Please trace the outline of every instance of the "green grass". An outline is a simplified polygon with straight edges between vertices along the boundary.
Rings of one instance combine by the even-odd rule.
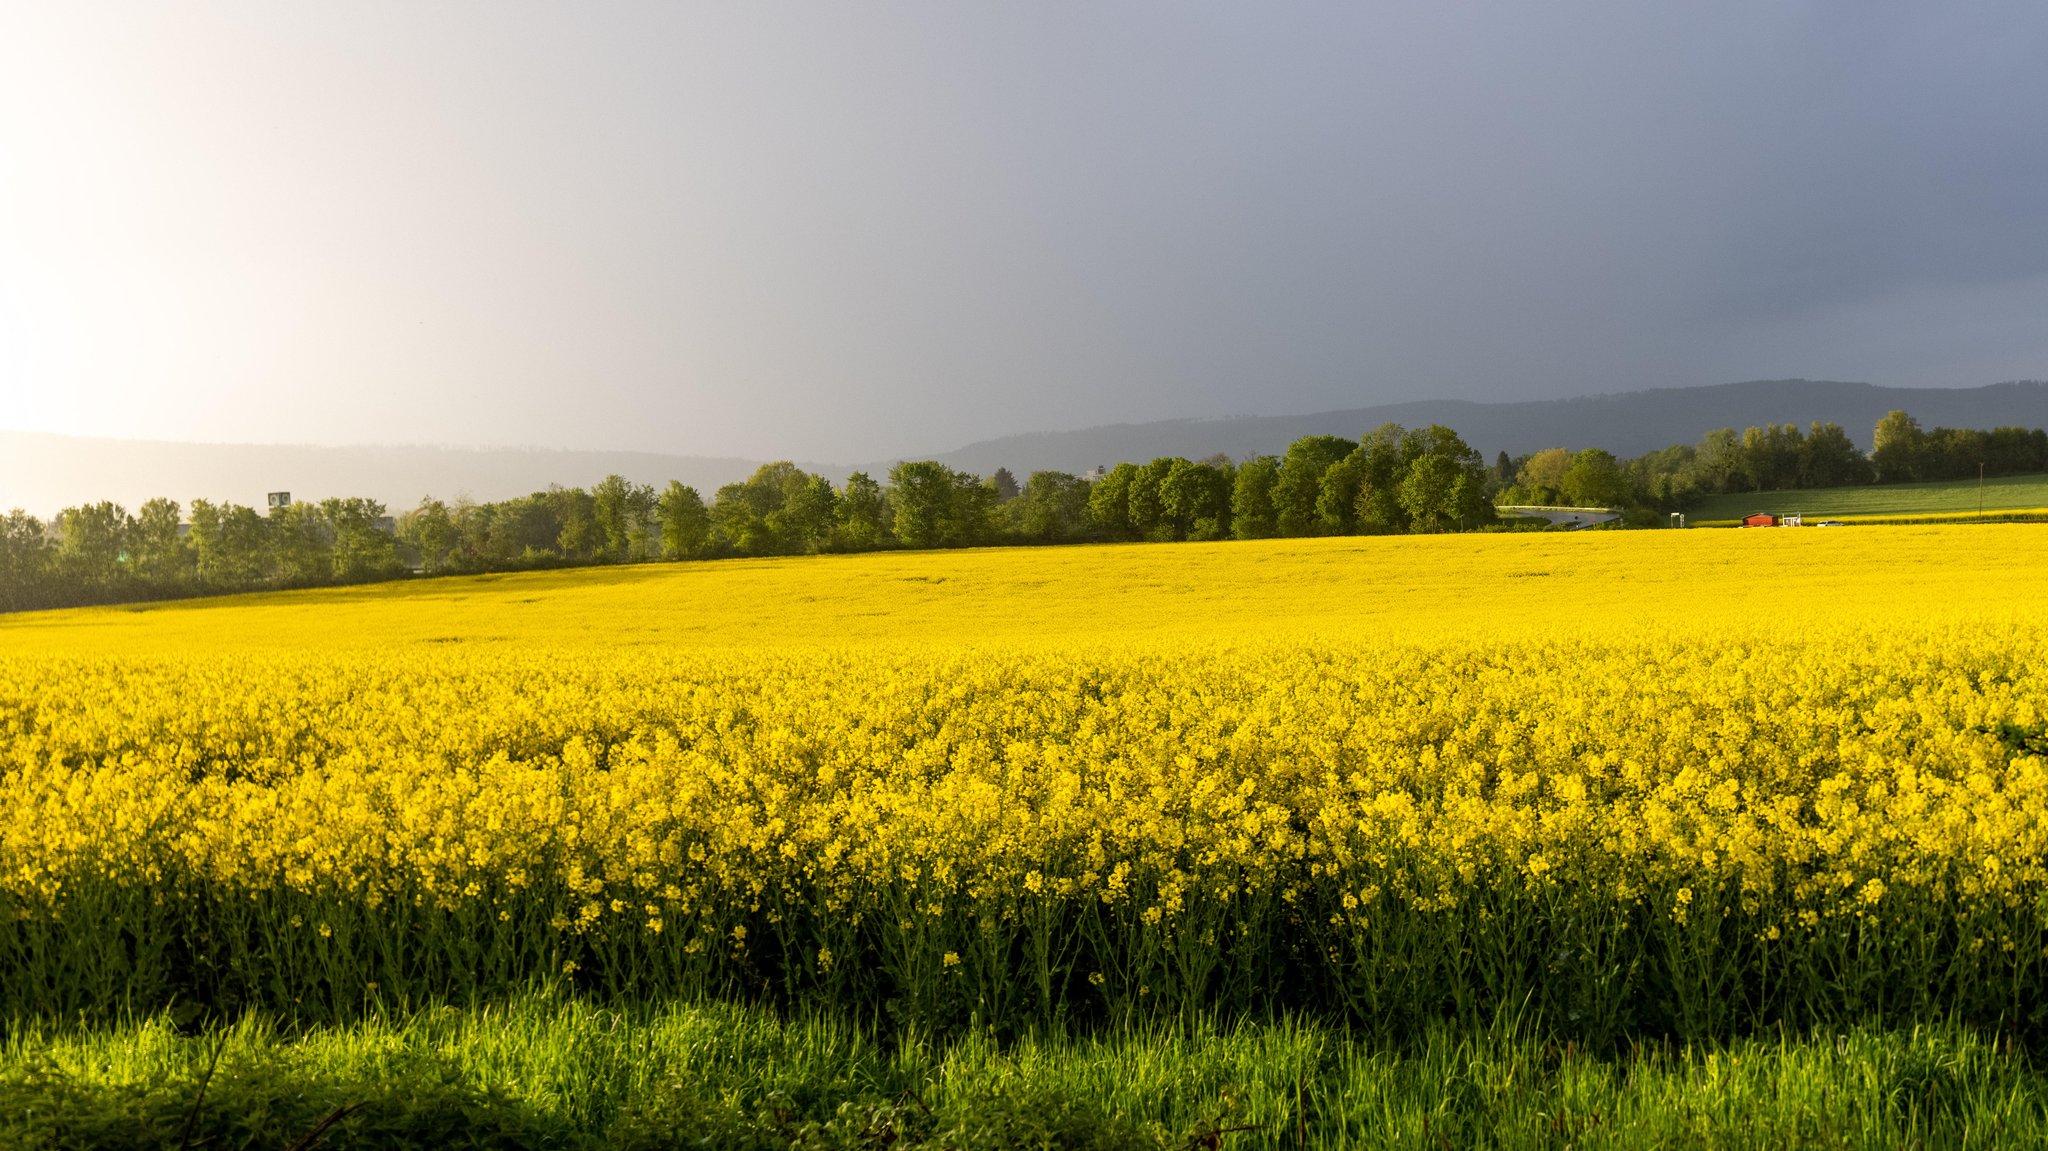
[[[408,1147],[1279,1148],[2038,1147],[2048,1140],[2048,1076],[2022,1053],[1958,1027],[1753,1039],[1687,1049],[1653,1044],[1595,1056],[1504,1027],[1477,1034],[1434,1029],[1395,1051],[1301,1023],[1139,1028],[1106,1035],[997,1042],[974,1035],[938,1042],[898,1034],[888,1041],[849,1021],[780,1021],[755,1009],[672,1007],[619,1012],[542,996],[486,1009],[448,1009],[290,1034],[251,1016],[217,1032],[182,1033],[168,1015],[118,1027],[15,1027],[0,1046],[0,1147]]]
[[[1688,517],[1694,521],[1733,520],[1752,512],[1801,513],[1808,522],[1827,517],[1887,515],[1974,514],[1979,508],[1979,484],[1974,480],[1738,494],[1707,497]],[[2048,474],[1994,478],[1984,481],[1982,506],[1986,512],[2048,508]]]

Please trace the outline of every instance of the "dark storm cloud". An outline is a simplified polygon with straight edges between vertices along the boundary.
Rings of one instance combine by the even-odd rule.
[[[163,153],[86,190],[47,175],[32,205],[52,261],[89,271],[95,243],[113,276],[80,273],[75,315],[156,317],[165,334],[124,343],[47,337],[12,366],[68,379],[87,416],[52,408],[44,426],[106,433],[121,414],[187,436],[194,411],[234,438],[523,442],[839,459],[933,450],[1008,431],[1187,415],[1296,412],[1438,396],[1505,399],[1798,375],[1940,386],[2048,373],[2048,11],[2037,4],[1767,3],[1616,4],[1150,4],[217,8],[208,20],[72,37],[101,68],[52,68],[37,98],[102,112],[73,131],[109,155]],[[59,332],[72,296],[0,270],[0,304]],[[24,172],[46,170],[25,116],[12,122]],[[142,268],[162,273],[124,299],[97,296]]]
[[[2040,9],[2021,6],[1966,8],[1842,5],[1806,25],[1795,52],[1782,53],[1772,84],[1782,111],[1778,125],[1760,125],[1757,167],[1773,179],[1746,201],[1736,222],[1747,241],[1732,247],[1726,274],[1731,304],[1743,312],[1773,314],[1910,292],[2029,279],[2048,270],[2048,74],[2040,66],[2048,45]]]

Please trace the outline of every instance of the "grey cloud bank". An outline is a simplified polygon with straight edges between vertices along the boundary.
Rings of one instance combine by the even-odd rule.
[[[1794,375],[1942,387],[2048,376],[2048,11],[2037,4],[1732,4],[1689,6],[1567,5],[882,5],[14,6],[0,22],[0,428],[212,441],[517,443],[759,458],[879,459],[1034,429],[1244,413],[1275,415],[1447,398],[1497,402]]]

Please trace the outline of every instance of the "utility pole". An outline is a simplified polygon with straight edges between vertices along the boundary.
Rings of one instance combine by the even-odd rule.
[[[1979,491],[1980,497],[1978,514],[1981,519],[1984,509],[1985,462],[1980,461],[1980,487]]]

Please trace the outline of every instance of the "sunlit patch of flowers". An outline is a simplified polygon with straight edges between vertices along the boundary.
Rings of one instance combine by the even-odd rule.
[[[19,1007],[102,1005],[129,997],[259,997],[353,1009],[368,995],[484,993],[545,975],[607,994],[766,994],[1000,1021],[1171,1007],[1309,1006],[1379,1023],[1523,1004],[1572,1027],[1706,1029],[1841,1010],[2034,1011],[2048,939],[2048,637],[2039,608],[1989,601],[1975,584],[1930,582],[1889,598],[1843,566],[1844,601],[1884,606],[1795,625],[1627,611],[1629,588],[1560,599],[1577,627],[1375,627],[1117,630],[1139,595],[1106,606],[1102,628],[1043,639],[898,636],[888,642],[631,647],[558,643],[69,653],[44,639],[0,664],[0,978]],[[1743,573],[1703,563],[1693,577],[1702,607]],[[821,593],[849,578],[846,566],[815,563]],[[622,635],[635,620],[631,588],[608,621]],[[1265,552],[1206,550],[1219,566]],[[1284,600],[1285,565],[1263,573]]]

